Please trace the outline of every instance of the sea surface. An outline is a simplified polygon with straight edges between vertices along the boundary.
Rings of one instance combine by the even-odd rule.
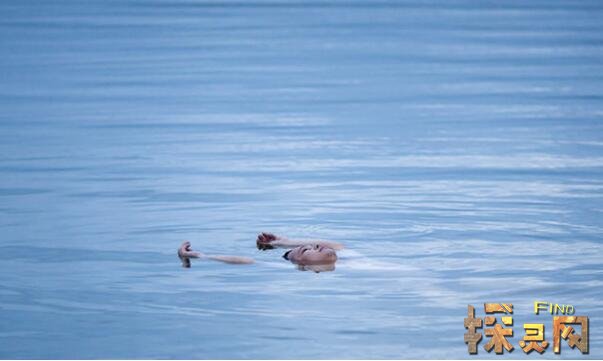
[[[479,345],[479,357],[496,359],[603,358],[603,1],[282,1],[278,0],[222,1],[4,1],[0,3],[0,358],[153,358],[304,358],[469,358],[463,323],[469,305],[475,305],[476,317],[484,317],[484,302],[513,303],[513,353],[499,356],[485,352],[486,336]],[[553,342],[552,314],[533,315],[534,300],[575,306],[576,314],[590,317],[590,353],[585,356],[562,341],[560,357],[549,347],[543,355],[525,355],[519,346],[525,322],[544,323],[546,340]],[[261,230],[299,239],[328,239],[346,244],[333,272],[301,271],[281,257],[284,250],[259,251],[254,240]],[[199,260],[189,269],[182,268],[175,251],[184,239],[202,252],[254,257],[255,265],[237,266]]]

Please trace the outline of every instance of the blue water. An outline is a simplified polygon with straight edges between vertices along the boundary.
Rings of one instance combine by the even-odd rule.
[[[483,302],[507,302],[515,304],[514,353],[503,356],[485,353],[480,343],[480,358],[526,358],[518,345],[526,321],[545,323],[545,337],[552,343],[552,315],[533,316],[533,300],[575,305],[577,315],[590,316],[590,355],[584,355],[562,343],[562,358],[603,358],[603,3],[596,1],[366,1],[1,1],[0,15],[0,358],[468,358],[463,323],[468,303],[483,317]],[[347,244],[333,272],[302,272],[280,257],[283,251],[258,251],[253,241],[260,230],[298,238],[324,238]],[[256,265],[235,266],[198,260],[190,269],[182,269],[175,250],[185,238],[201,251],[255,257]],[[550,346],[544,355],[529,355],[533,359],[556,358]]]

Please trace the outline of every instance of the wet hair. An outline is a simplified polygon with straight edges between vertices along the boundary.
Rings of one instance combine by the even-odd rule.
[[[284,253],[282,257],[287,260],[289,260],[289,255],[291,251],[290,249],[289,251],[285,252],[287,253]]]

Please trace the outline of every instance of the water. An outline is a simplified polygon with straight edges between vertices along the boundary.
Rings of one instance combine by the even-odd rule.
[[[483,317],[483,302],[512,302],[515,306],[514,353],[504,356],[489,355],[480,347],[480,358],[526,358],[518,345],[526,321],[545,323],[546,340],[552,341],[552,315],[533,316],[533,300],[575,305],[577,314],[590,316],[590,354],[585,356],[562,343],[562,358],[603,358],[602,244],[603,180],[603,5],[596,1],[358,2],[69,1],[2,1],[0,26],[0,358],[467,358],[463,324],[468,303]],[[255,235],[262,230],[297,238],[317,237],[346,243],[334,272],[301,272],[281,258],[282,251],[259,252],[254,246]],[[174,251],[185,238],[205,252],[255,257],[257,264],[248,267],[196,261],[191,269],[182,269]],[[557,358],[550,347],[544,355],[531,358]]]

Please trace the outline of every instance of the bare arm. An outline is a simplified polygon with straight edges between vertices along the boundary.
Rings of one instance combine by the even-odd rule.
[[[207,256],[207,258],[213,260],[231,264],[251,264],[255,261],[251,258],[239,256],[220,255],[216,255],[214,256]]]
[[[324,246],[331,248],[335,250],[340,250],[345,247],[341,244],[336,242],[321,240],[300,240],[282,239],[275,244],[284,248],[292,248],[305,245],[311,244],[315,245],[316,244]]]
[[[198,252],[192,250],[190,242],[184,241],[178,250],[178,255],[182,262],[184,268],[190,268],[190,258],[200,258],[209,259],[226,263],[233,264],[249,264],[254,263],[253,259],[246,257],[223,255],[208,255]]]
[[[259,249],[286,248],[292,248],[305,245],[312,244],[317,244],[334,249],[335,250],[340,250],[344,248],[344,245],[336,242],[331,241],[319,240],[293,240],[289,239],[269,233],[261,233],[258,237],[256,241],[257,245]]]

